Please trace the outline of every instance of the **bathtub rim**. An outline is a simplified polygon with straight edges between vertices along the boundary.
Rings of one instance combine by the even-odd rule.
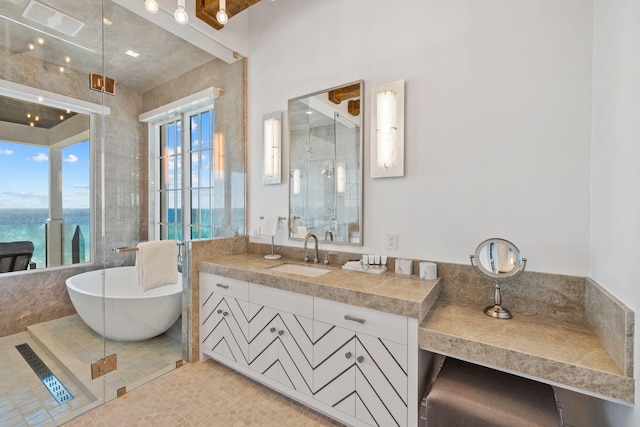
[[[125,295],[105,294],[93,292],[82,288],[72,282],[74,278],[84,278],[88,276],[96,276],[100,281],[103,272],[110,270],[119,269],[135,270],[135,266],[118,266],[116,267],[110,267],[103,269],[98,269],[87,271],[68,277],[65,281],[66,287],[75,292],[86,295],[91,296],[108,299],[138,299],[159,298],[174,295],[183,292],[182,283],[182,275],[178,272],[178,279],[176,283],[162,286],[146,291],[142,290],[139,286],[132,287],[138,294]]]

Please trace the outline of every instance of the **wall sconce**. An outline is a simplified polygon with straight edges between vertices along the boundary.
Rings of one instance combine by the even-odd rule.
[[[338,194],[344,194],[346,189],[346,168],[345,163],[341,162],[337,163],[336,170],[336,190]]]
[[[293,190],[293,194],[295,195],[299,195],[300,193],[301,176],[301,172],[300,169],[294,169],[293,171],[292,178],[293,184],[292,182]]]
[[[371,177],[376,178],[404,176],[404,79],[372,87],[371,146]]]
[[[263,115],[263,126],[264,130],[263,139],[263,184],[281,184],[281,119],[282,115],[281,111]]]
[[[214,136],[214,175],[215,179],[220,180],[224,179],[225,175],[225,141],[224,134],[215,131]]]

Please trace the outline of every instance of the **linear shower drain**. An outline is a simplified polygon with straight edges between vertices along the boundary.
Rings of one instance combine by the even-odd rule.
[[[47,366],[32,349],[28,344],[24,343],[15,347],[52,395],[59,405],[74,399],[73,397],[60,382],[57,378]]]

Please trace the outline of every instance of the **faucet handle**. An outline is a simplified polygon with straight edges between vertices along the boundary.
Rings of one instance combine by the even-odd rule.
[[[325,265],[329,265],[330,263],[330,255],[336,255],[333,253],[326,253],[324,256],[324,261],[323,261]]]
[[[305,253],[304,259],[303,260],[305,263],[310,261],[310,259],[308,255],[308,253]]]

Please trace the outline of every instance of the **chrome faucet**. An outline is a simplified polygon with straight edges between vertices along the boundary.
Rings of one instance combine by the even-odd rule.
[[[332,231],[331,230],[327,230],[325,233],[324,240],[327,241],[327,236],[329,236],[331,242],[332,241],[334,240],[334,236]]]
[[[317,236],[313,233],[309,233],[305,236],[304,240],[304,244],[303,247],[305,251],[304,263],[305,262],[309,262],[309,257],[307,253],[306,254],[307,247],[307,243],[309,238],[313,237],[315,242],[315,257],[313,262],[315,263],[319,263],[318,244],[318,240]]]

